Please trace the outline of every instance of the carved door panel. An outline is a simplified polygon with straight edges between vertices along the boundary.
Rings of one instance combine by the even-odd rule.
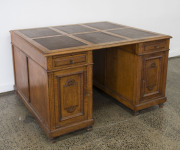
[[[55,99],[55,113],[56,123],[56,127],[58,127],[83,120],[87,118],[87,99],[85,96],[86,87],[87,75],[86,67],[82,67],[82,68],[71,69],[62,71],[55,72],[54,75],[54,79]]]
[[[141,101],[143,101],[149,99],[153,97],[157,97],[162,95],[163,81],[164,76],[163,75],[164,68],[167,67],[164,64],[164,58],[163,53],[159,53],[158,55],[150,55],[144,56],[143,63],[143,68],[142,75],[143,79],[142,81],[141,98],[142,96]]]

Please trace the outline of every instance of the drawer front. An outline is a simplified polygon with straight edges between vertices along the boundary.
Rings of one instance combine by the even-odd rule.
[[[87,61],[87,54],[85,53],[81,53],[83,54],[69,55],[57,57],[55,56],[53,59],[53,67],[61,67],[74,65],[86,63]]]
[[[157,40],[159,41],[155,41],[147,42],[143,43],[143,47],[142,47],[144,52],[152,51],[167,50],[169,49],[169,44],[168,40]]]

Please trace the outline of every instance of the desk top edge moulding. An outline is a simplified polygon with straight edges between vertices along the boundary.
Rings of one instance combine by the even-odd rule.
[[[149,41],[154,40],[158,40],[168,38],[172,38],[171,36],[153,32],[140,29],[128,26],[115,23],[108,22],[107,20],[103,22],[85,23],[81,24],[63,25],[59,26],[55,26],[35,28],[15,30],[11,30],[11,34],[15,33],[19,36],[26,40],[33,45],[42,53],[46,56],[48,56],[56,54],[76,52],[81,51],[85,51],[104,48],[107,47],[118,46],[136,43]],[[105,40],[96,40],[103,38]]]
[[[141,110],[157,105],[161,107],[167,99],[165,95],[169,49],[169,45],[171,36],[144,30],[131,27],[124,25],[108,22],[97,22],[93,23],[88,23],[69,25],[35,28],[10,31],[12,48],[14,73],[14,78],[15,82],[14,89],[28,109],[35,117],[47,135],[50,139],[65,134],[84,128],[90,129],[94,125],[93,112],[93,85],[106,93],[127,107],[130,108],[135,115]]]

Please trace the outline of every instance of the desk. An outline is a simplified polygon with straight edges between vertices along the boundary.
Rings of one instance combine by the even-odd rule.
[[[170,36],[143,30],[134,28],[128,26],[107,22],[98,22],[94,23],[90,23],[62,26],[58,26],[18,30],[11,31],[11,35],[13,55],[15,84],[15,90],[27,107],[37,119],[49,138],[53,138],[82,128],[91,127],[94,122],[92,114],[92,92],[93,84],[123,104],[131,109],[136,113],[140,110],[156,105],[162,105],[166,100],[165,93],[167,69]]]

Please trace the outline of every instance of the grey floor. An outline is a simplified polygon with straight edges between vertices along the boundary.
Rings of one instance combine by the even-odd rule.
[[[158,105],[145,110],[142,110],[139,116],[132,116],[131,111],[119,103],[109,96],[96,89],[94,91],[94,109],[93,114],[95,122],[92,131],[88,132],[84,130],[77,131],[57,138],[55,143],[49,142],[47,137],[37,122],[17,96],[16,96],[14,92],[7,94],[1,94],[0,99],[0,150],[23,150],[27,149],[38,150],[44,150],[48,149],[59,150],[67,149],[72,150],[81,150],[85,149],[102,150],[107,149],[112,150],[116,149],[121,150],[180,150],[180,74],[180,58],[174,58],[169,60],[167,87],[166,93],[168,100],[162,109],[158,109]]]

